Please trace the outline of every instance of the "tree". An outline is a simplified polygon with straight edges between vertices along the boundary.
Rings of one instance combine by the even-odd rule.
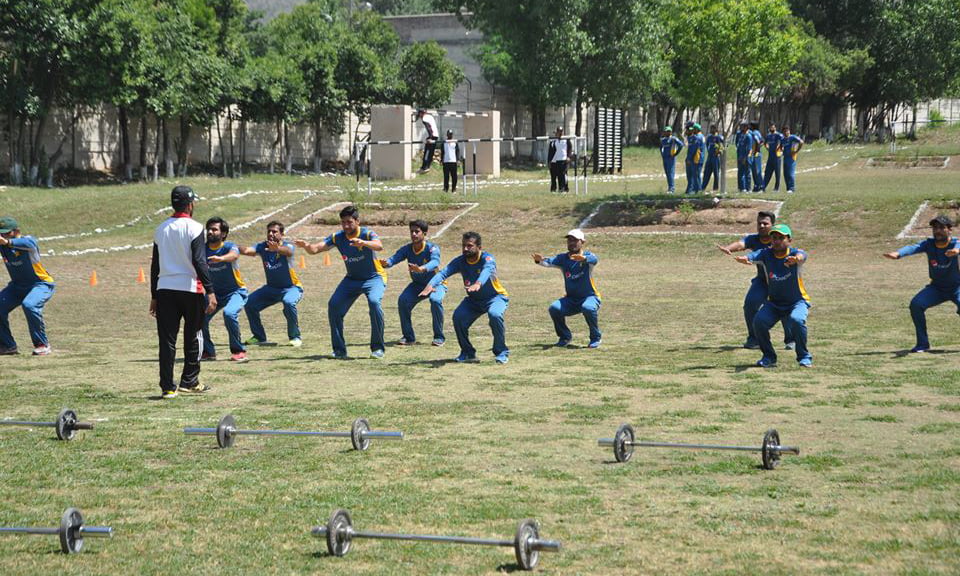
[[[445,50],[435,42],[431,41],[414,44],[405,50],[400,58],[399,73],[400,79],[399,100],[422,107],[435,108],[449,102],[457,85],[463,82],[464,76],[460,68],[447,59]]]
[[[289,140],[287,136],[287,124],[302,119],[306,108],[307,90],[296,61],[288,56],[275,51],[271,51],[264,55],[253,58],[250,62],[248,73],[250,80],[249,90],[242,98],[239,104],[244,117],[254,121],[274,122],[276,127],[276,139],[272,145],[270,172],[274,171],[274,162],[278,145],[284,144],[287,171],[290,170]]]

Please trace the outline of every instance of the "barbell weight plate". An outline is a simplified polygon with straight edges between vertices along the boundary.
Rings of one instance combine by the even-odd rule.
[[[351,431],[351,441],[354,449],[362,451],[368,449],[370,442],[369,438],[364,437],[363,433],[369,431],[370,429],[368,421],[364,418],[357,418],[353,423]]]
[[[530,540],[539,540],[539,528],[537,522],[532,519],[524,519],[519,523],[516,533],[514,543],[515,553],[517,562],[521,569],[529,571],[534,569],[538,563],[540,551],[531,549],[530,544]]]
[[[624,423],[618,429],[614,438],[614,453],[615,457],[618,462],[627,462],[633,456],[634,448],[633,443],[635,439],[635,432],[631,425]]]
[[[83,525],[83,518],[81,512],[75,508],[68,508],[62,515],[59,531],[59,536],[62,552],[66,554],[77,553],[81,551],[83,544],[83,539],[78,529]]]
[[[68,441],[73,439],[76,433],[76,429],[72,426],[77,422],[77,415],[75,411],[68,409],[64,409],[58,414],[55,431],[58,439]]]
[[[219,448],[229,448],[233,446],[235,439],[235,435],[231,432],[236,429],[235,420],[232,414],[226,414],[219,422],[217,428],[217,440]]]
[[[343,509],[338,509],[333,512],[327,524],[326,538],[328,553],[333,556],[341,557],[347,554],[351,546],[352,539],[350,533],[352,526],[352,521],[348,512]]]
[[[773,429],[766,431],[763,439],[762,454],[763,468],[769,470],[774,469],[778,464],[780,460],[780,453],[772,448],[780,446],[780,440],[778,432]]]

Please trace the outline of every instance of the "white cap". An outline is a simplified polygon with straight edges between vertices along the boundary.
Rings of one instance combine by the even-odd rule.
[[[573,229],[568,231],[565,237],[573,237],[581,241],[585,241],[585,235],[582,230],[578,229]]]

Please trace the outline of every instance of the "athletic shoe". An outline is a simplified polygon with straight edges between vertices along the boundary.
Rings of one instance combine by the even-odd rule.
[[[789,341],[785,343],[785,345],[784,349],[787,350],[795,350],[796,348],[796,342],[794,341]]]
[[[299,338],[294,338],[289,341],[289,345],[296,348],[300,348],[302,345],[302,340]]]
[[[748,339],[743,343],[742,347],[745,349],[753,350],[755,349],[759,349],[759,345],[756,341],[752,339]]]
[[[567,347],[570,343],[570,339],[561,338],[556,342],[555,346],[558,347]]]
[[[418,175],[426,174],[426,173],[430,172],[430,168],[425,168],[427,169],[422,169],[417,172]]]
[[[756,362],[756,366],[764,368],[772,368],[776,367],[776,361],[766,358],[762,358]]]
[[[787,194],[793,194],[795,191],[791,189],[788,189],[787,192]]]
[[[922,353],[926,352],[931,348],[928,346],[921,346],[919,345],[914,347],[909,351],[912,353]]]
[[[0,346],[0,355],[16,355],[20,353],[16,347],[9,348]]]
[[[401,337],[396,343],[397,346],[407,346],[411,345],[415,343],[415,340],[412,340],[408,341],[405,337]]]
[[[161,399],[172,399],[177,397],[178,396],[178,392],[175,388],[174,390],[163,390],[161,395]]]
[[[588,346],[588,348],[592,349],[596,349],[600,347],[602,342],[602,340],[594,340],[596,341],[591,341]]]
[[[48,355],[53,351],[49,345],[43,345],[37,347],[33,349],[32,355],[37,356],[43,356]]]
[[[346,353],[342,354],[334,353],[332,357],[336,360],[347,360],[348,358],[347,354]]]
[[[774,193],[778,193],[780,192],[779,188],[774,188],[773,191]]]
[[[474,356],[469,356],[462,353],[454,360],[458,363],[477,363],[478,359]]]
[[[499,364],[507,364],[509,360],[509,358],[508,353],[505,352],[500,354],[495,357],[495,361]]]
[[[267,339],[261,340],[254,336],[252,336],[245,341],[245,345],[261,345],[270,343]]]
[[[376,350],[371,351],[370,356],[373,358],[378,359],[382,359],[384,356],[384,350],[380,349]]]
[[[813,364],[812,359],[808,358],[805,358],[799,361],[798,362],[799,366],[805,368],[812,368]]]
[[[239,352],[231,355],[230,360],[239,363],[244,363],[250,361],[245,352]]]
[[[201,362],[206,361],[215,361],[216,359],[216,355],[214,354],[210,354],[204,351],[201,355],[200,360]]]
[[[199,383],[192,387],[180,386],[180,390],[191,393],[204,393],[210,391],[212,388],[201,383]]]
[[[445,340],[441,339],[434,339],[431,343],[431,345],[436,347],[440,347],[444,346],[445,342]]]

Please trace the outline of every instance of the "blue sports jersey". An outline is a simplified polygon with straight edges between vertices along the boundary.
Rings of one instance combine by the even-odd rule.
[[[419,252],[415,251],[412,243],[402,247],[393,255],[387,259],[387,268],[391,267],[405,260],[409,263],[425,268],[426,271],[421,273],[410,272],[411,279],[414,283],[425,285],[431,280],[440,266],[440,247],[431,242],[426,242]]]
[[[918,243],[898,249],[898,253],[901,257],[921,253],[926,253],[928,260],[929,277],[932,285],[938,288],[952,291],[960,287],[960,265],[958,265],[958,256],[949,257],[945,256],[946,251],[958,246],[958,238],[950,238],[945,244],[938,246],[933,238],[928,238]]]
[[[777,256],[772,248],[768,247],[751,253],[748,257],[750,261],[755,263],[762,267],[768,288],[768,300],[773,304],[784,307],[791,306],[802,300],[809,303],[810,299],[805,289],[802,277],[802,269],[806,261],[806,253],[802,250],[792,247],[782,256]],[[803,262],[787,267],[785,263],[787,256],[798,255],[802,256]]]
[[[751,134],[753,141],[752,147],[753,152],[752,155],[758,157],[762,156],[762,147],[763,137],[759,130],[751,130],[749,133]]]
[[[770,154],[776,157],[780,157],[783,151],[782,148],[783,136],[780,132],[768,133],[764,136],[764,141]]]
[[[772,240],[769,235],[764,239],[758,234],[751,234],[742,238],[741,242],[743,243],[746,249],[752,252],[757,251],[770,246]],[[765,282],[766,280],[763,270],[759,264],[757,264],[757,277]]]
[[[461,255],[455,258],[443,269],[435,275],[429,284],[435,287],[451,276],[458,273],[462,276],[465,287],[478,282],[482,284],[481,289],[473,293],[467,293],[468,298],[479,301],[484,302],[489,300],[498,294],[508,297],[508,293],[501,284],[496,274],[496,263],[494,258],[490,253],[482,252],[475,261],[469,262],[465,256]]]
[[[671,135],[660,139],[660,151],[662,157],[667,158],[675,157],[684,147],[684,142],[675,136]]]
[[[707,136],[705,141],[707,149],[707,154],[711,157],[720,155],[722,146],[725,142],[725,140],[723,136],[719,134]]]
[[[353,280],[366,281],[379,275],[386,282],[386,274],[373,250],[361,247],[355,247],[350,244],[350,240],[343,231],[339,231],[323,239],[326,245],[334,245],[340,253],[346,267],[346,277]],[[380,237],[373,231],[365,227],[361,227],[357,237],[367,241],[375,240]]]
[[[789,136],[783,138],[782,143],[784,156],[795,163],[798,150],[798,145],[804,142],[801,138],[793,133]]]
[[[688,138],[688,149],[686,159],[687,160],[694,164],[699,164],[703,161],[704,153],[704,138],[702,134],[691,134]]]
[[[216,249],[212,249],[207,244],[206,251],[207,259],[215,294],[220,295],[227,295],[238,290],[246,288],[240,273],[237,259],[231,262],[210,262],[209,257],[214,256],[225,256],[231,253],[239,254],[239,250],[234,243],[225,241]]]
[[[294,269],[294,262],[293,253],[288,257],[276,252],[271,252],[266,249],[266,242],[261,242],[255,246],[255,250],[260,256],[262,260],[266,277],[267,285],[276,288],[284,289],[294,286],[302,287],[298,277]],[[295,245],[285,241],[281,245],[288,247],[292,250],[295,250]]]
[[[45,269],[40,260],[39,246],[35,238],[31,236],[22,236],[14,238],[9,238],[9,244],[0,247],[0,252],[13,284],[25,286],[40,283],[54,284],[54,280]]]
[[[738,156],[743,157],[750,155],[753,145],[753,139],[752,134],[749,132],[738,132],[735,137],[735,144]]]
[[[602,298],[593,278],[593,268],[598,262],[597,256],[588,251],[583,251],[584,261],[571,260],[569,253],[562,253],[550,258],[543,258],[543,265],[560,268],[563,273],[566,296],[573,298],[584,298],[591,296]]]

